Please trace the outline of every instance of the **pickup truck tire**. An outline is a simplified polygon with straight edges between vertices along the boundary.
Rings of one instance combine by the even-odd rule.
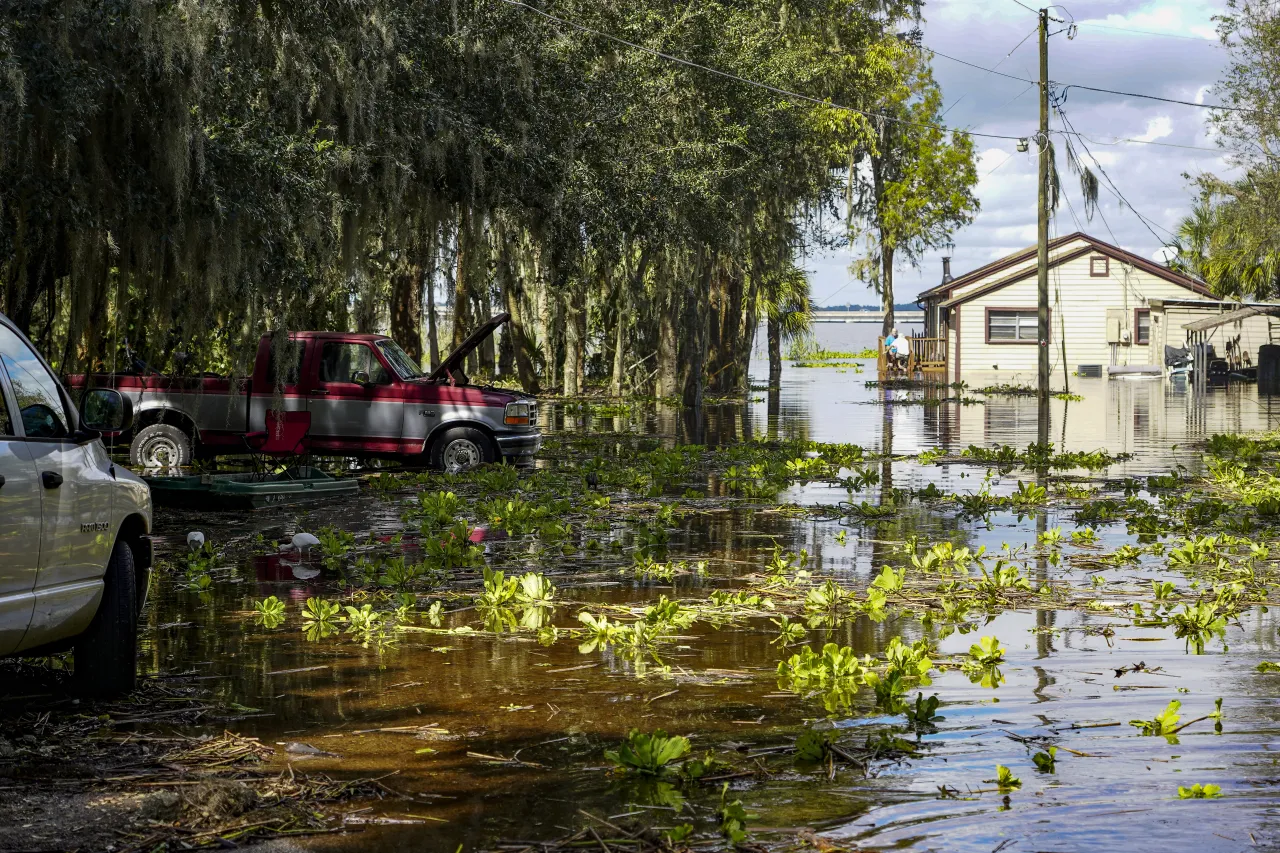
[[[489,437],[479,430],[469,427],[455,427],[448,430],[432,444],[431,461],[432,466],[450,473],[456,473],[496,461],[497,454]]]
[[[104,579],[103,596],[97,612],[88,630],[76,640],[74,648],[74,670],[76,685],[80,692],[94,696],[114,696],[131,691],[136,684],[137,632],[137,605],[135,567],[132,550],[124,541],[116,540]]]
[[[192,451],[190,438],[180,429],[168,424],[153,424],[138,431],[130,444],[130,461],[133,466],[146,469],[165,469],[185,466],[191,462]]]

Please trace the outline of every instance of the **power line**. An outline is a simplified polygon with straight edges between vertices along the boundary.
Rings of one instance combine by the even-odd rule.
[[[1024,83],[1028,83],[1033,85],[1037,85],[1039,81],[1036,81],[1002,72],[945,54],[931,48],[925,47],[921,48],[932,54],[957,63],[963,65],[998,76]]]
[[[1144,140],[1132,138],[1119,138],[1109,141],[1094,139],[1076,131],[1067,131],[1051,131],[1063,135],[1079,137],[1092,144],[1111,146],[1123,144],[1137,144],[1207,152],[1219,154],[1224,153],[1223,149],[1172,143],[1164,143],[1151,140]]]
[[[1096,23],[1077,24],[1081,28],[1091,28],[1111,30],[1117,32],[1139,34],[1152,36],[1174,38],[1198,42],[1210,46],[1220,49],[1224,47],[1221,43],[1212,40],[1197,36],[1151,31],[1126,27],[1120,27]]]
[[[1171,237],[1176,237],[1173,232],[1144,217],[1121,192],[1115,184],[1098,159],[1088,147],[1082,136],[1078,134],[1059,104],[1055,104],[1054,108],[1066,128],[1070,130],[1080,141],[1082,147],[1106,182],[1109,189],[1123,205],[1128,207],[1143,224],[1156,240],[1162,244],[1166,242],[1165,238],[1156,233],[1152,225],[1158,227]]]
[[[1206,104],[1141,93],[1126,92],[1078,84],[1064,84],[1059,81],[1050,81],[1051,86],[1062,87],[1058,90],[1064,94],[1072,89],[1076,89],[1181,105],[1214,110],[1248,113],[1263,113],[1258,110],[1214,104]],[[968,67],[1001,77],[1032,85],[1039,85],[1037,81],[1003,72],[945,54],[931,48],[925,47],[923,49],[937,56]],[[513,0],[504,0],[505,3]]]
[[[1038,11],[1023,3],[1019,0],[1013,0],[1016,4],[1031,13],[1038,15],[1039,13]]]
[[[979,133],[932,123],[911,121],[894,116],[855,108],[788,90],[647,47],[546,12],[519,0],[500,0],[500,2],[525,9],[551,21],[657,57],[672,62],[786,97],[871,118],[889,121],[909,126],[930,128],[977,137],[1007,140],[1019,140],[1020,136]]]
[[[1245,108],[1211,104],[1206,104],[1168,98],[1147,94],[1126,92],[1077,84],[1067,84],[1060,91],[1065,95],[1071,88],[1122,96],[1158,101],[1168,103],[1214,110],[1248,113],[1263,113],[1263,111]]]
[[[1030,31],[994,66],[992,70],[999,67],[1005,61],[1009,58],[1033,35],[1037,34],[1039,28],[1038,25]]]

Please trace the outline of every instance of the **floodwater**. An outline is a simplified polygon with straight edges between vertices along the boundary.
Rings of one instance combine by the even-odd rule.
[[[699,621],[645,673],[611,649],[581,650],[575,639],[542,646],[530,632],[457,634],[407,632],[395,647],[377,651],[340,636],[309,643],[298,626],[297,607],[317,589],[315,567],[268,555],[221,573],[206,599],[161,581],[144,632],[145,668],[151,676],[195,672],[218,697],[253,709],[231,727],[269,743],[304,742],[336,756],[306,759],[306,769],[347,776],[377,776],[412,799],[379,803],[366,815],[399,821],[309,843],[325,850],[485,850],[503,839],[547,840],[583,823],[579,811],[670,826],[689,821],[703,831],[719,801],[718,785],[674,793],[611,775],[603,756],[634,728],[686,734],[695,751],[735,755],[745,768],[757,750],[790,743],[806,721],[827,718],[821,704],[778,690],[776,629],[763,619],[718,629]],[[765,777],[732,779],[732,793],[752,815],[752,839],[780,843],[808,827],[849,846],[947,851],[1240,850],[1279,849],[1280,675],[1256,673],[1259,661],[1280,659],[1275,616],[1259,606],[1228,627],[1226,639],[1195,655],[1166,628],[1138,628],[1109,612],[1007,611],[973,632],[942,639],[941,653],[963,653],[979,636],[996,635],[1007,646],[1006,682],[996,690],[975,685],[957,669],[937,676],[928,689],[942,700],[937,733],[923,736],[920,755],[897,764],[873,763],[871,775],[773,762]],[[691,514],[675,523],[668,560],[707,561],[706,573],[665,584],[622,576],[631,556],[519,557],[516,543],[494,542],[489,559],[547,571],[560,589],[554,624],[572,627],[580,603],[650,604],[660,596],[701,598],[766,563],[775,541],[787,550],[808,549],[816,572],[862,588],[890,555],[883,541],[917,531],[925,543],[945,538],[974,547],[1029,543],[1048,528],[1073,529],[1070,512],[1049,509],[1023,518],[1000,512],[985,520],[961,520],[952,510],[913,508],[910,517],[876,523],[738,510]],[[645,413],[595,420],[547,407],[548,425],[567,431],[659,435],[669,443],[778,435],[857,444],[901,454],[1000,443],[1024,446],[1036,439],[1035,399],[990,397],[985,403],[923,403],[924,394],[866,388],[870,374],[842,368],[786,368],[780,394],[755,391],[749,403],[723,406],[694,419]],[[1062,449],[1134,454],[1104,474],[1110,479],[1201,465],[1194,444],[1214,432],[1263,431],[1280,420],[1249,386],[1215,390],[1201,404],[1163,380],[1077,380],[1081,402],[1053,401],[1051,436]],[[270,542],[326,525],[386,536],[400,530],[401,503],[364,492],[354,501],[302,511],[276,510],[247,517],[158,513],[161,557],[181,551],[187,530],[199,528],[220,544],[243,543],[259,532]],[[815,648],[830,640],[876,656],[895,635],[911,641],[937,632],[906,616],[877,623],[861,617],[808,635]],[[1037,581],[1054,576],[1115,591],[1147,589],[1165,570],[1148,556],[1141,564],[1102,571],[1033,563]],[[900,461],[887,465],[881,487],[936,484],[948,491],[977,490],[986,469]],[[1177,743],[1138,735],[1128,720],[1152,717],[1174,699],[1182,701],[1184,722],[1212,711],[1216,697],[1224,697],[1222,733],[1206,722],[1182,732]],[[854,712],[835,716],[835,726],[873,734],[889,725],[865,689]],[[274,594],[290,604],[290,621],[270,631],[251,619],[252,601]],[[1060,747],[1056,774],[1038,773],[1021,738],[1053,736]],[[844,489],[810,484],[781,496],[799,503],[837,503]],[[1023,783],[1007,797],[991,790],[997,764],[1008,765]],[[1222,799],[1178,800],[1178,785],[1220,784]],[[1098,530],[1109,548],[1131,541],[1120,525]],[[474,609],[446,615],[443,627],[479,624]],[[1116,677],[1115,669],[1142,661],[1147,670]]]

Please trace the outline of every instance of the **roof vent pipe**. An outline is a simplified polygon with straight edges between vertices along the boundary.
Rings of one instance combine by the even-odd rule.
[[[942,258],[943,268],[942,284],[946,284],[952,281],[953,277],[951,271],[951,258],[948,256]]]

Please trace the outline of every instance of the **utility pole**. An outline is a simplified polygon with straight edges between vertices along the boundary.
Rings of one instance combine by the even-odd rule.
[[[1039,442],[1047,442],[1050,386],[1049,333],[1048,242],[1049,214],[1048,208],[1049,150],[1048,124],[1049,118],[1048,35],[1049,10],[1039,10],[1040,89],[1039,158],[1038,175],[1038,272],[1037,285],[1038,307],[1038,366]]]

